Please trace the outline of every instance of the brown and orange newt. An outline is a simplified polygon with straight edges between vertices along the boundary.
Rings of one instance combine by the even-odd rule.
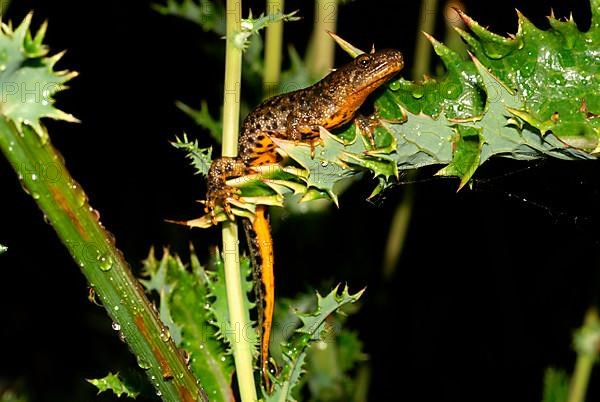
[[[250,113],[243,122],[239,141],[238,158],[224,157],[214,160],[208,172],[208,188],[206,210],[215,222],[215,206],[222,205],[228,216],[233,217],[229,201],[238,197],[237,190],[226,185],[227,179],[251,173],[253,167],[282,162],[282,157],[277,151],[272,138],[309,142],[312,146],[319,141],[319,127],[331,129],[341,126],[353,120],[356,113],[368,96],[402,69],[403,59],[400,51],[390,49],[360,55],[351,62],[332,72],[313,86],[267,99]],[[254,220],[243,219],[254,267],[259,323],[261,330],[261,369],[267,390],[270,382],[267,370],[270,336],[274,306],[273,247],[266,207],[258,205]]]

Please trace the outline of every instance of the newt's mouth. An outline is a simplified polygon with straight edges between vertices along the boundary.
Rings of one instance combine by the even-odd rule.
[[[357,96],[363,94],[367,96],[376,89],[387,82],[397,74],[402,68],[402,66],[398,66],[397,68],[393,68],[389,71],[384,74],[379,78],[371,82],[367,85],[360,88],[353,94]],[[390,66],[384,66],[389,67]]]

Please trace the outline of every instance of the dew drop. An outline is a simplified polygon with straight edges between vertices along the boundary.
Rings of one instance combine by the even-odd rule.
[[[113,260],[112,259],[109,255],[105,254],[99,254],[97,258],[99,265],[100,270],[104,271],[104,272],[108,271],[112,268],[113,264]]]
[[[111,325],[112,329],[116,331],[118,331],[122,328],[121,327],[117,322],[113,322]]]
[[[31,175],[31,180],[33,181],[37,181],[38,177],[35,173]]]
[[[327,167],[328,165],[328,161],[324,160],[322,161],[321,162],[321,166],[323,167]]]
[[[396,81],[394,81],[389,84],[389,88],[393,91],[398,91],[396,90],[400,89],[400,83],[397,79]]]
[[[150,363],[143,358],[141,357],[137,357],[137,361],[138,365],[141,369],[146,370],[150,369],[152,367]]]
[[[100,217],[100,215],[99,211],[90,206],[89,209],[90,212],[93,216],[96,221],[99,221]]]
[[[157,390],[156,395],[160,397],[161,395],[162,397],[162,394],[160,390]],[[158,387],[158,384],[157,385]]]
[[[40,195],[38,193],[34,192],[32,192],[31,195],[34,200],[38,200],[40,197]]]
[[[167,328],[163,328],[160,333],[160,338],[163,342],[167,342],[171,337],[169,330]]]

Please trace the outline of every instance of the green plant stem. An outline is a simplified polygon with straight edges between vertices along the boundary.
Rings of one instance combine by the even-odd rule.
[[[384,255],[384,262],[383,273],[384,279],[390,279],[393,275],[406,241],[407,234],[414,206],[415,192],[413,183],[405,186],[404,196],[399,205],[397,206],[393,217],[391,223]],[[415,173],[410,171],[411,176],[414,177]]]
[[[444,42],[449,48],[462,55],[467,55],[467,51],[465,43],[457,32],[455,28],[464,29],[464,22],[460,17],[456,9],[460,10],[466,13],[466,6],[459,0],[448,0],[444,7],[444,16],[446,28]]]
[[[311,77],[320,78],[329,73],[334,64],[335,44],[333,40],[328,36],[327,31],[336,32],[338,9],[338,0],[316,0],[315,7],[315,15],[314,26],[310,41],[309,41],[306,59],[308,69]]]
[[[256,387],[254,382],[251,345],[243,335],[251,323],[246,322],[244,311],[243,294],[240,278],[240,272],[238,238],[238,231],[236,222],[225,222],[222,227],[223,255],[229,315],[231,325],[236,334],[237,341],[232,346],[240,394],[242,402],[253,402],[257,400]],[[227,0],[226,58],[224,92],[222,156],[237,157],[237,142],[239,128],[241,68],[242,64],[242,49],[235,46],[235,35],[241,31],[241,0]]]
[[[421,79],[423,75],[428,73],[430,68],[430,63],[432,52],[431,45],[424,35],[419,34],[416,36],[415,51],[415,55],[412,76],[416,79]],[[422,32],[433,33],[437,11],[438,0],[422,0],[421,5],[421,9],[419,21],[419,30]]]
[[[404,198],[400,202],[396,209],[390,224],[390,228],[384,253],[384,258],[383,273],[384,279],[389,279],[393,276],[404,247],[414,206],[415,194],[414,185],[410,183],[405,186]],[[431,45],[426,39],[424,35],[418,34],[415,46],[415,64],[413,68],[412,75],[413,80],[417,80],[430,70],[431,54]],[[419,23],[418,32],[432,32],[435,21],[435,12],[437,4],[437,0],[422,0],[421,5],[421,14]],[[405,179],[410,182],[416,178],[416,171],[409,171]]]
[[[4,16],[9,6],[10,6],[11,0],[0,0],[0,16]]]
[[[66,168],[63,159],[48,140],[44,141],[26,125],[21,134],[12,123],[0,117],[0,148],[16,172],[25,191],[31,195],[42,211],[47,222],[53,227],[89,282],[91,288],[99,298],[123,338],[137,357],[140,368],[144,369],[157,391],[165,401],[207,401],[200,387],[187,367],[166,328],[160,321],[120,251],[116,247],[112,235],[100,224],[98,212],[91,207],[84,191],[73,179]],[[69,320],[63,313],[57,312],[57,320]]]
[[[268,25],[266,29],[265,38],[264,72],[263,79],[263,96],[267,98],[275,95],[280,79],[282,54],[283,34],[283,21],[278,21]],[[284,8],[284,0],[267,0],[267,13],[272,14],[283,12]]]
[[[584,402],[592,370],[598,355],[598,352],[592,353],[585,351],[578,351],[578,352],[573,375],[571,379],[571,383],[569,389],[569,395],[568,402]],[[594,328],[598,326],[599,317],[596,310],[593,308],[587,311],[584,321],[584,329],[587,327]]]

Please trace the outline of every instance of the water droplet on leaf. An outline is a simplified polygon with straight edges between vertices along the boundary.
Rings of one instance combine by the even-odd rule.
[[[112,259],[109,255],[105,254],[101,254],[97,256],[98,263],[99,261],[99,266],[102,271],[108,271],[112,268],[113,264],[113,260]]]
[[[137,357],[137,361],[138,365],[141,369],[146,370],[150,369],[152,367],[150,363],[143,358],[141,357]]]

